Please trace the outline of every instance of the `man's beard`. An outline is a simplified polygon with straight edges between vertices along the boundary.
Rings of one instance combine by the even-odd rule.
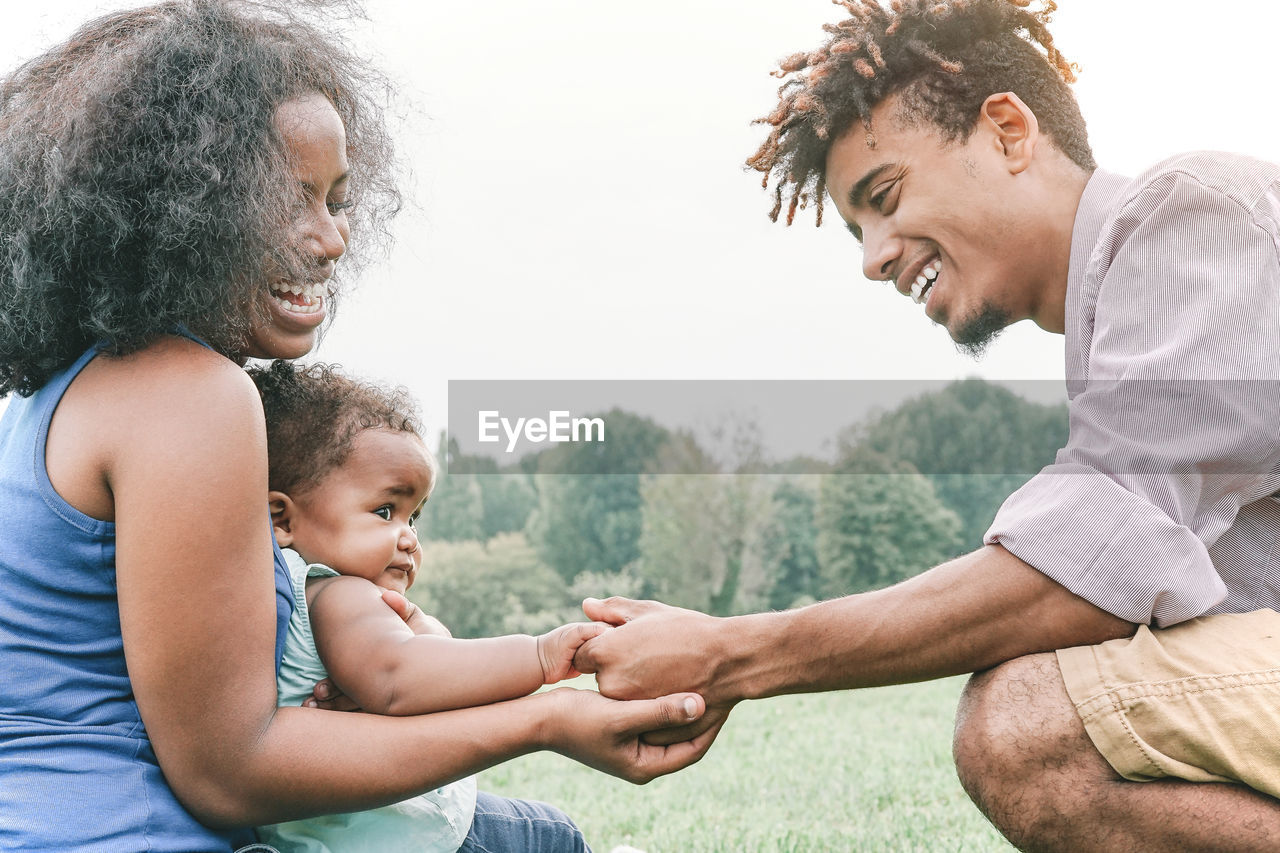
[[[1008,312],[991,303],[985,303],[978,313],[964,321],[951,335],[958,350],[976,359],[984,355],[988,347],[1011,322],[1011,317]]]

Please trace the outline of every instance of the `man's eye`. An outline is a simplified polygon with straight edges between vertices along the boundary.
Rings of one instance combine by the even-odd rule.
[[[871,205],[879,212],[883,214],[885,211],[885,206],[891,191],[897,182],[891,182],[870,198]]]
[[[374,510],[374,514],[377,515],[385,520],[391,520],[393,513],[393,508],[389,505],[384,505]]]
[[[331,216],[336,216],[345,211],[352,210],[355,206],[354,200],[344,200],[342,201],[330,201],[325,204]]]

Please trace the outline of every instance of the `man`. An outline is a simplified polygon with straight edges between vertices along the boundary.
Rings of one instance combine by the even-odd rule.
[[[860,687],[975,672],[958,712],[955,753],[961,780],[977,804],[1014,844],[1030,850],[1280,850],[1280,596],[1280,417],[1280,168],[1230,155],[1190,155],[1165,162],[1133,181],[1097,170],[1069,83],[1073,74],[1046,29],[1049,14],[1010,0],[904,0],[891,10],[854,0],[822,49],[783,60],[779,107],[765,120],[773,130],[749,164],[775,180],[775,219],[789,194],[787,218],[827,194],[861,246],[866,277],[891,282],[964,347],[979,351],[1002,327],[1025,318],[1066,337],[1071,436],[1057,460],[1006,501],[988,532],[985,547],[894,587],[792,611],[719,619],[650,602],[588,600],[587,615],[620,626],[583,648],[577,668],[597,672],[602,692],[627,697],[696,689],[709,703],[705,724],[720,725],[736,701],[785,693]]]

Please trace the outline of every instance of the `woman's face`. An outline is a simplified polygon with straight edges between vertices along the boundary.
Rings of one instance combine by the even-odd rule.
[[[303,273],[282,274],[267,282],[266,311],[254,320],[243,356],[259,358],[297,358],[309,352],[315,344],[317,332],[327,315],[328,281],[350,238],[347,217],[348,168],[344,125],[330,101],[318,92],[285,102],[278,108],[275,119],[293,164],[293,174],[302,202],[292,230],[293,246],[307,258]]]

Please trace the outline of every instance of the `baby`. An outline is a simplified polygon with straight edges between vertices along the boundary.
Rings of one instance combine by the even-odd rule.
[[[278,676],[278,705],[301,705],[326,676],[366,712],[388,715],[424,714],[512,699],[578,674],[571,665],[578,646],[605,629],[593,624],[569,624],[537,637],[519,635],[480,639],[453,639],[439,622],[416,609],[407,624],[382,599],[384,589],[404,594],[414,582],[423,554],[414,525],[437,478],[436,463],[421,437],[415,407],[406,394],[347,378],[328,365],[296,366],[280,360],[250,372],[262,395],[267,425],[270,506],[275,536],[290,566],[296,603]],[[404,802],[359,813],[326,816],[258,828],[260,839],[285,853],[430,851],[509,850],[586,851],[580,831],[566,815],[550,806],[477,793],[473,779],[464,779]]]

